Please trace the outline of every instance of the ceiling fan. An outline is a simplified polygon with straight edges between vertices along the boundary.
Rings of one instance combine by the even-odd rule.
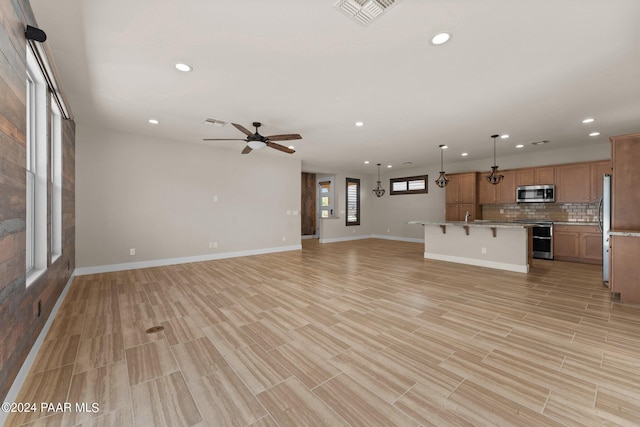
[[[290,154],[294,153],[295,151],[285,146],[278,144],[272,141],[278,141],[297,140],[303,138],[298,134],[286,134],[266,136],[261,135],[258,133],[258,129],[262,124],[259,122],[253,122],[252,124],[256,129],[254,134],[241,125],[233,123],[231,123],[232,125],[246,135],[248,136],[243,139],[231,139],[225,138],[221,139],[215,138],[207,138],[202,140],[206,141],[229,140],[240,140],[248,142],[241,154],[247,154],[256,149],[261,149],[266,146]],[[207,119],[207,121],[214,123],[216,119]]]

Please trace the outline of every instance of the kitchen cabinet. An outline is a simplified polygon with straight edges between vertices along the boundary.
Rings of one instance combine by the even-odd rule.
[[[555,172],[556,192],[555,203],[570,203],[572,202],[583,203],[589,202],[591,198],[591,173],[589,163],[578,163],[560,166],[557,166]]]
[[[553,167],[538,167],[534,168],[520,169],[516,170],[516,186],[527,185],[547,185],[555,183],[555,172]]]
[[[611,229],[616,230],[631,230],[636,231],[640,230],[640,216],[639,212],[640,206],[640,134],[611,138],[612,146],[612,163],[613,167],[612,190],[612,218]]]
[[[448,175],[449,181],[446,187],[446,221],[464,221],[467,210],[471,215],[470,220],[480,219],[479,210],[477,205],[476,192],[477,177],[475,172],[455,174]]]
[[[593,162],[590,165],[591,182],[590,201],[592,203],[598,203],[602,195],[603,175],[612,173],[611,167],[611,163],[609,160]]]
[[[554,225],[553,235],[554,249],[554,259],[562,261],[568,261],[592,264],[602,264],[602,235],[597,226],[579,225]]]
[[[490,175],[490,172],[478,173],[478,192],[477,196],[479,205],[497,203],[501,204],[516,203],[516,170],[508,170],[499,172],[504,176],[503,181],[497,185],[490,184],[487,180],[487,176]]]
[[[640,258],[640,236],[636,234],[635,236],[613,235],[610,238],[611,250],[611,271],[609,284],[615,298],[620,300],[622,303],[635,304],[640,304],[640,269],[637,262]]]

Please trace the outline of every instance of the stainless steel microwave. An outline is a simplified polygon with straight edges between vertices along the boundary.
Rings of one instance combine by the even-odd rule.
[[[519,203],[551,203],[555,202],[555,185],[528,185],[524,186],[518,186],[516,192],[516,201]]]

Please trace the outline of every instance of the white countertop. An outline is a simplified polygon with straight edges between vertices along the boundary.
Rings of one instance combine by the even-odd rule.
[[[517,228],[529,228],[534,226],[536,224],[524,223],[496,222],[490,221],[485,221],[482,220],[478,221],[469,221],[467,224],[463,221],[449,221],[441,222],[419,221],[409,221],[408,224],[416,224],[426,226],[465,226],[472,227],[495,228],[508,228],[512,229]]]
[[[610,236],[614,236],[633,237],[640,237],[640,231],[628,231],[622,230],[618,231],[612,230],[614,231],[609,231],[608,234]]]

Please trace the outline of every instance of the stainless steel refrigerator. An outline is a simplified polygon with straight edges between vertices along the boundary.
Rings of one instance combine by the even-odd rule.
[[[611,227],[611,211],[612,183],[611,181],[612,175],[608,174],[603,174],[603,191],[599,206],[598,220],[600,229],[602,233],[602,251],[603,255],[602,274],[602,278],[604,283],[609,287],[610,261],[610,252],[609,237],[608,233]]]

